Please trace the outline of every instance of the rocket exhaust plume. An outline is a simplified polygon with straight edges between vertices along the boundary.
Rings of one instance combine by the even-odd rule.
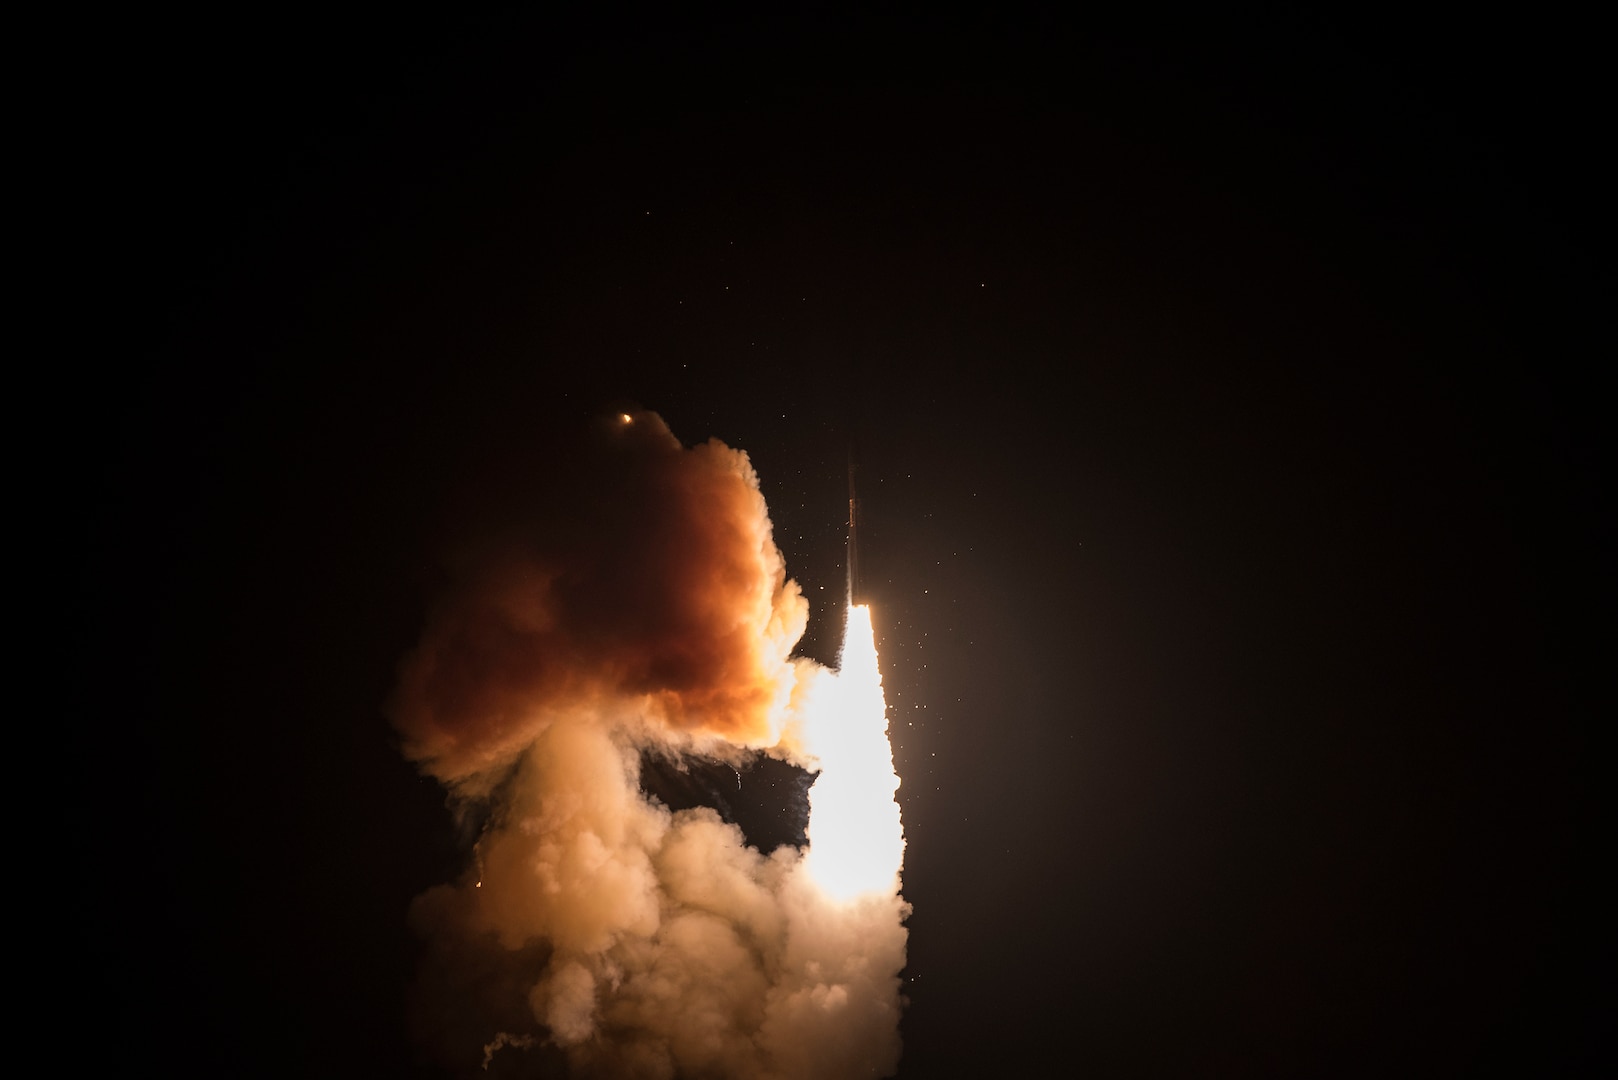
[[[822,697],[813,707],[826,721],[808,726],[807,746],[821,766],[821,774],[810,794],[808,869],[813,881],[829,896],[846,901],[858,896],[897,893],[904,845],[899,809],[894,797],[899,786],[886,729],[886,713],[869,606],[849,606],[839,670],[821,680],[814,692]]]
[[[807,605],[776,550],[757,479],[745,454],[714,441],[686,450],[652,412],[617,413],[558,470],[540,514],[479,537],[454,567],[455,582],[402,667],[391,710],[407,754],[448,789],[453,808],[482,827],[461,878],[418,896],[411,914],[428,945],[413,1004],[423,1042],[445,1066],[464,1076],[830,1078],[890,1076],[897,1067],[908,907],[898,892],[904,843],[870,609],[851,605],[838,670],[790,655],[806,626]],[[642,771],[727,763],[740,787],[754,762],[769,759],[819,771],[810,790],[806,849],[785,843],[766,854],[711,805],[673,808],[643,788]]]

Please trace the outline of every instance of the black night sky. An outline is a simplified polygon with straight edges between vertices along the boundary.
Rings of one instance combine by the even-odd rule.
[[[659,412],[686,444],[717,438],[752,455],[790,572],[816,606],[803,652],[831,662],[840,630],[847,458],[858,462],[865,595],[875,609],[906,828],[910,942],[902,1078],[1599,1074],[1598,1024],[1610,1023],[1610,934],[1596,916],[1598,670],[1611,664],[1609,483],[1600,464],[1613,280],[1589,236],[1599,182],[1590,30],[1303,24],[1121,37],[1062,22],[1001,17],[843,20],[803,14],[708,24],[689,16],[328,23],[242,16],[126,24],[108,32],[109,75],[90,95],[85,197],[100,222],[84,317],[112,336],[106,365],[70,377],[88,464],[76,598],[90,792],[77,872],[105,942],[89,965],[101,1059],[181,1075],[434,1077],[407,1031],[407,992],[421,949],[405,921],[411,897],[454,874],[465,851],[440,789],[403,760],[383,711],[399,660],[416,640],[460,526],[568,466],[569,447],[593,415],[626,402]]]

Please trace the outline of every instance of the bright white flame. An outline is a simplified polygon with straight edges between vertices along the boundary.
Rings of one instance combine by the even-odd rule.
[[[811,879],[829,896],[844,901],[875,892],[890,895],[898,891],[904,844],[900,807],[894,797],[900,781],[894,770],[884,699],[869,606],[849,605],[840,668],[817,682],[805,732],[809,750],[818,760],[821,772],[810,791],[807,867]]]

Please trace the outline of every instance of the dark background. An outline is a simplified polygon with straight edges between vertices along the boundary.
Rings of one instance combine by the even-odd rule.
[[[591,415],[625,401],[659,411],[686,443],[717,437],[753,456],[790,571],[817,606],[804,651],[830,662],[837,648],[848,454],[858,460],[866,594],[876,612],[908,841],[904,892],[913,904],[902,1076],[1531,1075],[1596,1071],[1609,1056],[1610,944],[1593,870],[1610,850],[1596,805],[1594,721],[1610,712],[1610,512],[1603,452],[1613,277],[1595,242],[1601,98],[1590,27],[1251,22],[1125,35],[1038,17],[833,19],[806,9],[767,19],[524,17],[334,22],[277,15],[135,19],[102,28],[66,76],[84,104],[68,217],[90,223],[81,298],[107,349],[63,372],[80,450],[75,653],[87,720],[74,733],[90,773],[78,884],[102,932],[89,970],[114,1019],[94,1026],[103,1061],[161,1063],[170,1075],[431,1075],[409,1041],[404,1004],[419,950],[405,922],[409,899],[460,866],[460,842],[439,790],[401,760],[382,708],[465,516],[555,467]]]

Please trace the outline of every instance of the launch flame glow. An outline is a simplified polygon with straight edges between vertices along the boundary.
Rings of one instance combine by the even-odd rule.
[[[808,747],[822,769],[810,793],[809,848],[806,865],[811,878],[826,895],[844,902],[869,893],[890,894],[897,890],[904,849],[901,815],[895,796],[900,781],[895,772],[887,729],[886,708],[869,606],[851,604],[847,611],[844,642],[838,672],[821,679],[809,708]]]

